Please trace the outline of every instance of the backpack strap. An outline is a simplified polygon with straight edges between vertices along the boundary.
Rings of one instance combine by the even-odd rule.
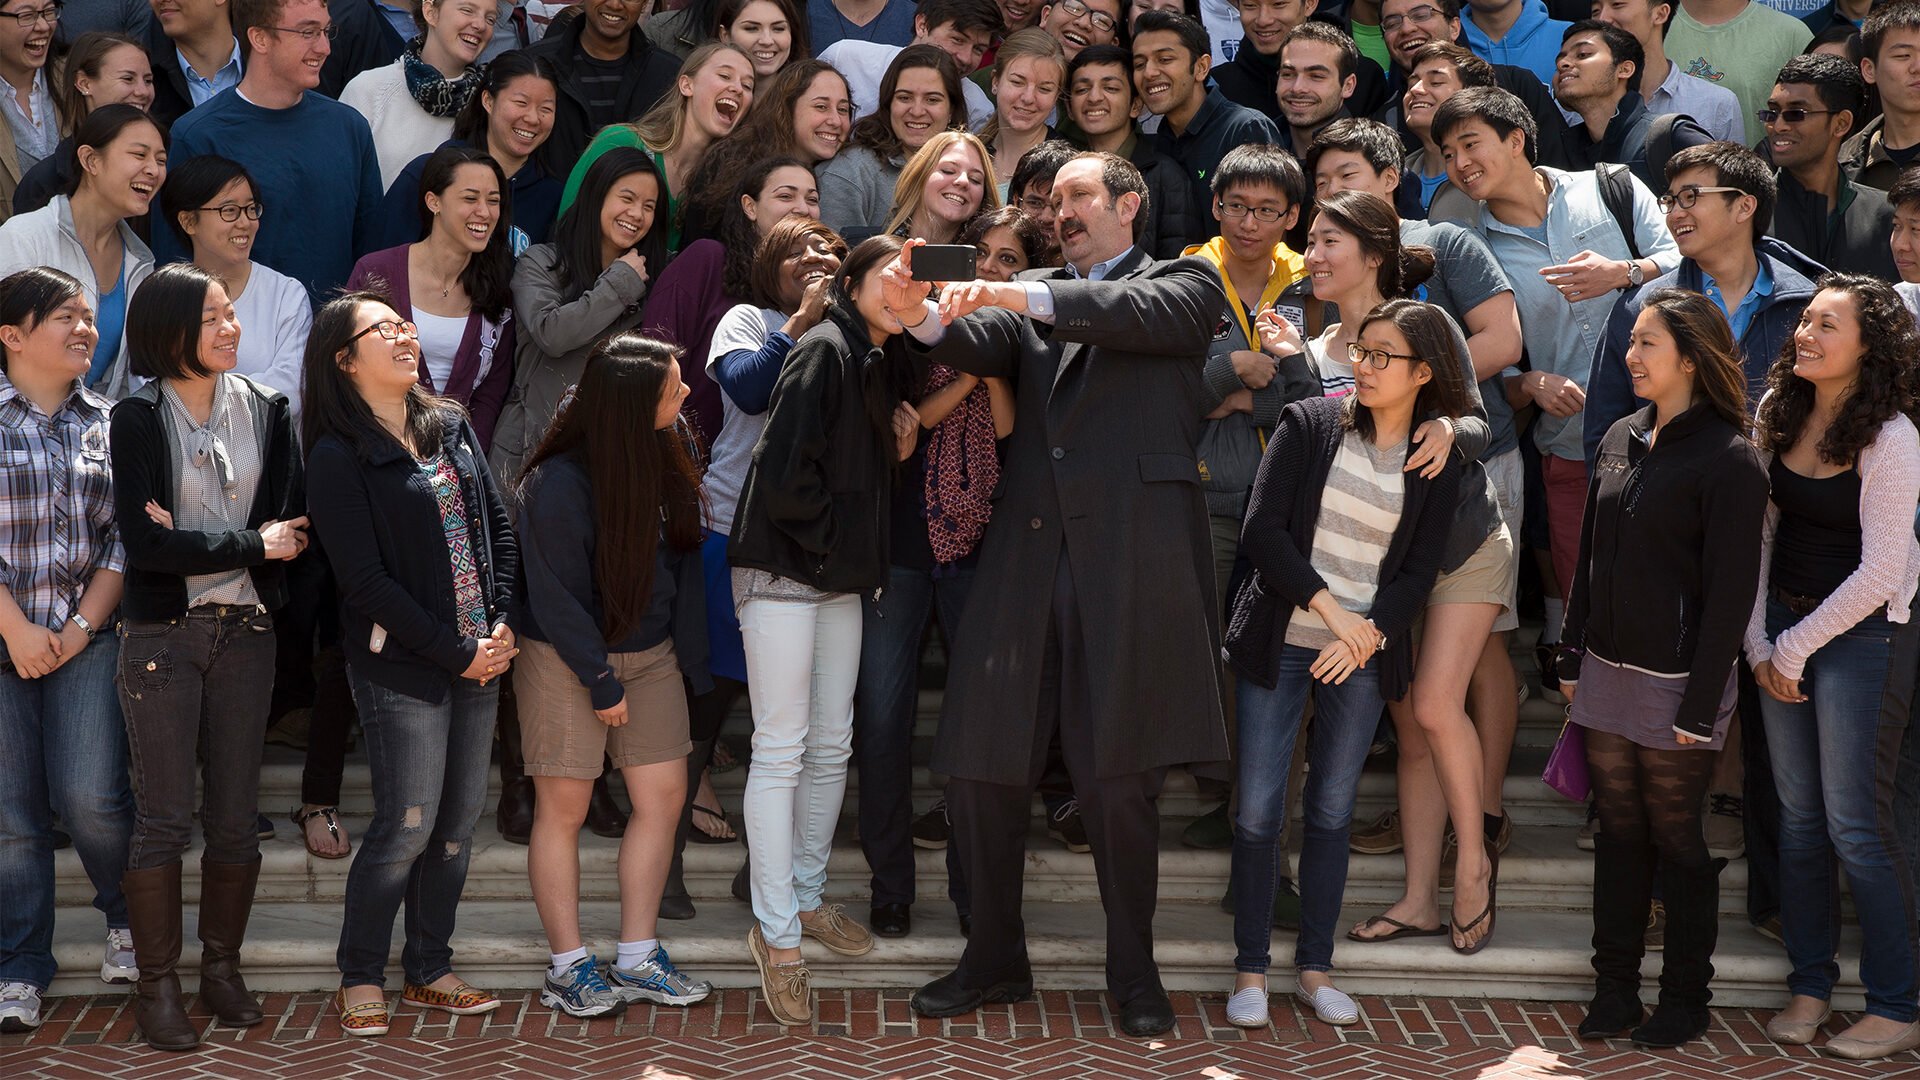
[[[1624,165],[1601,163],[1594,168],[1601,200],[1615,220],[1624,239],[1632,260],[1637,261],[1643,257],[1635,238],[1633,210],[1633,191],[1630,170]]]

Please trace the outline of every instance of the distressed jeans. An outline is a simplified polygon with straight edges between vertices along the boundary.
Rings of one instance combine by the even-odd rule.
[[[402,967],[408,984],[430,984],[452,970],[451,937],[468,870],[474,828],[486,802],[491,749],[498,709],[499,683],[484,686],[466,678],[452,678],[447,699],[436,704],[373,683],[349,666],[348,675],[368,751],[375,811],[349,872],[337,962],[344,986],[383,985],[395,915],[404,901],[406,912]]]
[[[128,781],[126,734],[113,684],[120,643],[104,636],[53,673],[37,679],[22,679],[9,668],[0,671],[0,790],[0,981],[20,981],[44,991],[57,973],[52,948],[55,913],[55,881],[51,815],[57,813],[74,840],[74,847],[94,889],[93,906],[105,915],[108,928],[128,927],[126,904],[120,886],[135,816]]]

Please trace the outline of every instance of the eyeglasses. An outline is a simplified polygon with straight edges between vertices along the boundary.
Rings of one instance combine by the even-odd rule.
[[[1408,354],[1397,354],[1377,349],[1369,349],[1358,343],[1348,345],[1348,361],[1356,366],[1366,364],[1377,370],[1383,370],[1389,367],[1391,361],[1397,359],[1412,363],[1418,362],[1421,358]]]
[[[1105,33],[1116,33],[1118,25],[1114,18],[1103,13],[1093,11],[1081,0],[1060,0],[1061,7],[1074,19],[1087,18],[1095,29]]]
[[[1798,124],[1805,121],[1810,116],[1831,114],[1837,110],[1794,108],[1783,109],[1763,108],[1756,110],[1755,115],[1763,124],[1770,124],[1777,120],[1792,124]]]
[[[318,37],[325,36],[330,42],[336,39],[339,29],[337,25],[330,23],[323,27],[267,27],[263,28],[275,32],[292,34],[299,37],[308,45],[312,45]]]
[[[1221,215],[1226,218],[1238,219],[1243,218],[1250,214],[1257,220],[1264,223],[1272,223],[1279,220],[1286,211],[1270,207],[1252,207],[1236,201],[1216,200],[1216,206]]]
[[[49,7],[30,11],[16,12],[0,12],[0,16],[14,21],[21,29],[28,29],[43,23],[49,26],[55,25],[60,17],[62,4],[55,4]]]
[[[1421,27],[1442,16],[1441,10],[1429,5],[1422,5],[1404,14],[1387,17],[1381,20],[1380,28],[1384,35],[1396,32],[1408,22]]]
[[[417,328],[414,322],[404,320],[396,322],[392,320],[381,320],[352,335],[345,344],[348,348],[359,339],[371,333],[377,333],[387,341],[395,341],[404,336],[417,336]]]
[[[235,222],[243,215],[248,219],[256,221],[260,219],[264,211],[263,205],[256,201],[242,205],[229,203],[218,206],[204,206],[195,208],[197,212],[216,213],[222,221],[230,223]]]
[[[1050,207],[1049,199],[1036,195],[1024,195],[1018,201],[1018,207],[1029,216],[1037,217],[1046,213]]]
[[[1657,203],[1662,213],[1670,213],[1677,206],[1681,209],[1692,210],[1701,195],[1716,193],[1738,195],[1746,193],[1740,188],[1722,186],[1708,186],[1704,187],[1688,186],[1675,193],[1669,193],[1658,196]]]

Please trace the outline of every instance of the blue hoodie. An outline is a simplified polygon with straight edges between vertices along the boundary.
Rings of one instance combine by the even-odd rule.
[[[1545,84],[1551,86],[1564,33],[1572,24],[1566,21],[1550,18],[1544,0],[1524,0],[1521,14],[1502,39],[1495,41],[1474,24],[1471,8],[1462,4],[1462,27],[1467,46],[1476,54],[1490,63],[1512,65],[1530,70]]]

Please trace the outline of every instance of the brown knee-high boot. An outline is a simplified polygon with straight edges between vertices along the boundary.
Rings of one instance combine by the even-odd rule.
[[[175,1051],[192,1049],[199,1044],[198,1031],[186,1016],[176,969],[182,946],[181,863],[175,862],[158,867],[126,871],[122,880],[139,973],[135,1002],[135,1019],[142,1037],[155,1049]]]
[[[239,972],[239,953],[247,927],[261,865],[259,857],[246,864],[215,863],[203,859],[201,866],[202,884],[199,911],[199,936],[203,945],[199,996],[223,1026],[248,1027],[259,1024],[264,1017],[253,994],[248,990]]]

